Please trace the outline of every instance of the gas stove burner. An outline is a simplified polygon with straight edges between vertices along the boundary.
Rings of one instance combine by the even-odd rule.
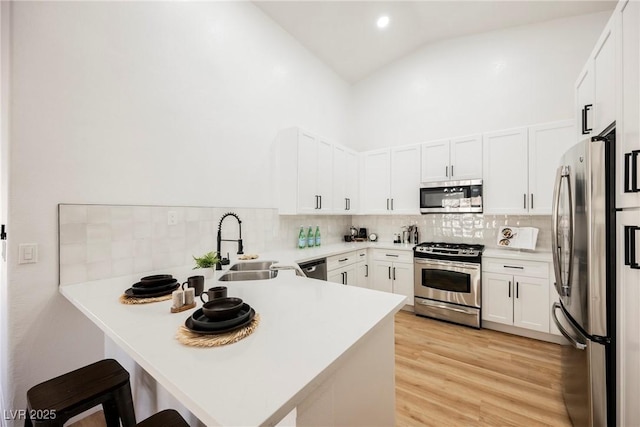
[[[470,257],[480,257],[485,246],[478,244],[448,243],[444,242],[424,242],[414,247],[414,253],[419,254],[429,254],[445,256]]]

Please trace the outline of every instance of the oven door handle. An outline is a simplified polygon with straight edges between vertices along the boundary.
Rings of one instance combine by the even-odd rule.
[[[465,314],[475,314],[475,312],[471,310],[467,310],[460,308],[456,308],[426,301],[422,300],[418,300],[417,302],[422,305],[423,305],[436,308],[444,309]]]
[[[454,267],[470,269],[479,270],[481,266],[478,264],[464,263],[453,261],[439,261],[429,260],[421,258],[417,258],[413,261],[417,264],[436,266],[449,267]]]

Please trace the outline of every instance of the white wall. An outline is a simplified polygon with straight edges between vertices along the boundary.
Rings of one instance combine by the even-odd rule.
[[[354,86],[353,103],[354,119],[351,142],[355,149],[362,150],[414,143],[512,127],[573,118],[574,82],[611,13],[604,12],[518,27],[434,43],[382,69]]]
[[[10,353],[0,357],[11,362],[7,403],[10,408],[23,408],[27,388],[39,382],[102,357],[102,334],[58,293],[57,225],[56,206],[59,202],[79,203],[275,207],[268,171],[269,149],[278,129],[296,125],[323,132],[335,141],[346,141],[351,88],[249,2],[15,2],[12,6],[12,66],[10,227],[8,308]],[[39,264],[16,265],[18,243],[37,242],[40,246]]]
[[[10,84],[9,75],[9,57],[10,47],[9,43],[10,29],[10,2],[0,2],[0,223],[6,224],[7,215],[9,148],[9,88]],[[5,301],[7,301],[7,275],[6,260],[0,256],[0,386],[0,410],[4,414],[6,407],[5,398],[8,394],[8,369],[9,365],[8,354],[9,343],[8,336],[8,315]],[[0,242],[0,252],[4,246],[5,242]],[[5,425],[3,419],[0,424]]]

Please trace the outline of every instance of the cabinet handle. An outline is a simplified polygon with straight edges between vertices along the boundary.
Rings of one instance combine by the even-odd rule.
[[[519,269],[523,270],[525,268],[522,266],[517,266],[503,265],[503,268]]]
[[[391,268],[389,265],[388,270],[388,277],[390,281],[391,279]]]
[[[395,282],[396,278],[396,269],[397,268],[393,267],[393,279]]]
[[[516,298],[519,298],[519,282],[516,282]]]
[[[342,279],[342,284],[344,285],[346,283],[345,280],[345,272],[343,272],[341,273]]]
[[[448,166],[445,166],[445,175],[446,177],[450,176],[448,174]]]
[[[322,209],[322,195],[320,195],[319,198],[320,203],[319,205],[319,209]]]
[[[351,201],[350,198],[347,199],[348,203],[348,210],[351,210],[351,203],[350,205]]]
[[[527,200],[526,193],[524,193],[523,196],[523,208],[526,209],[527,207]]]
[[[640,190],[638,187],[638,158],[640,154],[640,150],[635,150],[625,154],[624,175],[624,182],[625,180],[624,189],[624,193],[635,192],[640,192]]]
[[[343,199],[345,200],[345,210],[348,210],[348,200],[347,198]]]
[[[391,200],[391,208],[392,212],[394,209],[394,205],[393,207],[394,203],[394,199],[392,197]]]
[[[636,259],[636,232],[640,230],[640,227],[636,226],[625,226],[624,229],[625,240],[624,243],[625,248],[624,252],[625,264],[626,265],[633,269],[640,269],[640,264]]]
[[[362,253],[358,256],[362,256],[360,257],[365,256],[367,255],[364,253]]]
[[[385,254],[385,256],[390,257],[399,257],[399,255],[395,254]]]
[[[344,284],[347,285],[348,281],[348,272],[344,272]]]
[[[368,271],[368,266],[369,265],[365,264],[365,277],[368,277],[369,276]]]
[[[346,258],[338,260],[339,262],[343,262],[348,260],[348,258]]]
[[[455,166],[451,165],[451,177],[455,176],[454,175],[454,167]]]
[[[319,196],[317,195],[315,195],[316,203],[315,209],[319,209]]]
[[[389,200],[391,199],[387,198],[386,201],[387,201],[387,205],[386,209],[389,210]]]
[[[508,283],[508,297],[511,298],[511,288],[512,284],[510,280]]]
[[[531,193],[530,198],[530,209],[534,209],[534,195],[535,194]]]
[[[588,127],[587,123],[588,121],[588,112],[593,106],[592,104],[588,104],[586,105],[585,105],[582,111],[582,134],[585,135],[590,133],[593,129]]]

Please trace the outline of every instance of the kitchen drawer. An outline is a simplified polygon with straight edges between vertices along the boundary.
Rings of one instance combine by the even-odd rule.
[[[367,249],[364,249],[356,251],[356,262],[366,262],[368,257],[367,256]]]
[[[327,271],[329,271],[353,264],[356,262],[356,251],[352,251],[328,257],[327,258]]]
[[[392,250],[376,249],[373,254],[373,258],[378,261],[386,261],[406,263],[413,263],[413,251]]]
[[[541,262],[518,260],[494,258],[482,258],[482,271],[485,272],[499,273],[503,274],[525,276],[530,277],[549,278],[549,264],[545,262]]]

